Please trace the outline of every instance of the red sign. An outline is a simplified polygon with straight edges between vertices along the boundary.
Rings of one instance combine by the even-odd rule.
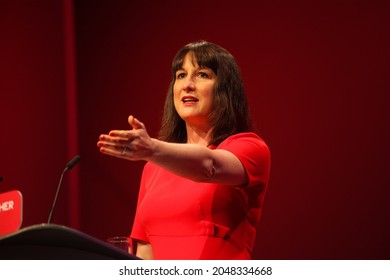
[[[17,231],[21,227],[22,221],[22,195],[18,190],[14,190],[4,193],[0,194],[0,235],[5,235]]]

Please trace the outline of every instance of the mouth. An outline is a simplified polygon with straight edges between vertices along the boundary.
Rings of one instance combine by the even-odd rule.
[[[186,96],[181,99],[181,100],[184,104],[189,103],[195,103],[199,101],[198,99],[192,96]]]

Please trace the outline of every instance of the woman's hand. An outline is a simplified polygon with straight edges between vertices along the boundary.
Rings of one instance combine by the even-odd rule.
[[[152,138],[148,134],[144,125],[144,124],[137,119],[132,116],[129,116],[128,121],[133,130],[111,130],[108,134],[104,134],[100,135],[97,145],[102,153],[120,158],[136,161],[137,160],[147,160],[153,153],[155,148],[155,144]]]

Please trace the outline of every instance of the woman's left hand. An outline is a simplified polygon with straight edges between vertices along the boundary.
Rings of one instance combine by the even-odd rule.
[[[97,145],[102,153],[108,155],[135,161],[138,160],[146,160],[153,154],[155,145],[153,139],[149,136],[143,123],[131,115],[128,119],[129,123],[133,130],[111,130],[108,134],[104,134],[100,135]]]

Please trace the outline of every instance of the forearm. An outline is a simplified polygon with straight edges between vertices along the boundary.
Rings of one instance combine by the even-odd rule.
[[[213,156],[213,151],[206,147],[195,144],[183,144],[169,143],[153,139],[154,147],[153,151],[147,159],[149,161],[175,174],[195,181],[204,182],[212,181],[216,174],[216,169],[215,160]]]

